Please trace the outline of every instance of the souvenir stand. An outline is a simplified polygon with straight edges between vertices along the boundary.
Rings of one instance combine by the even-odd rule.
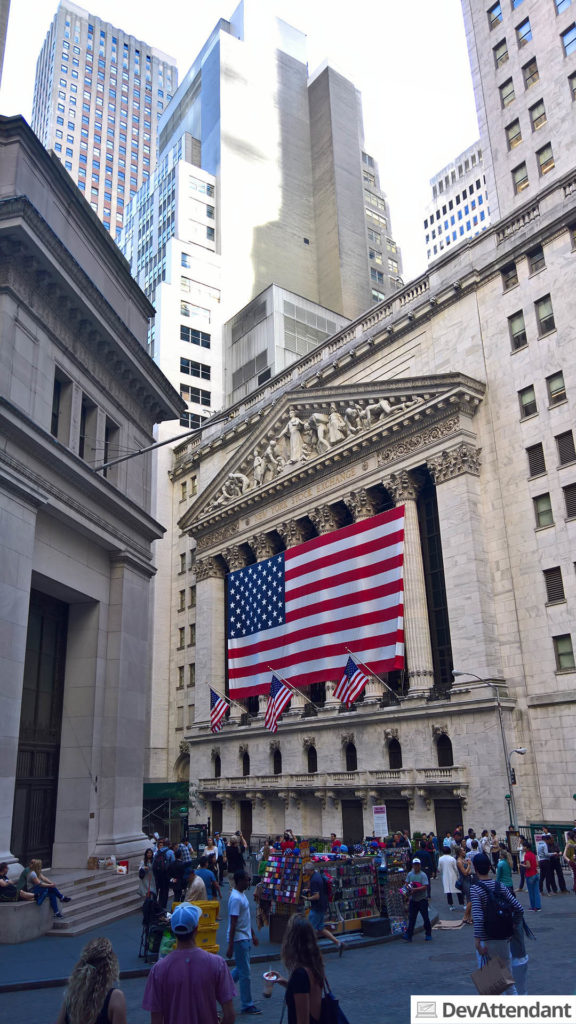
[[[270,903],[270,942],[282,943],[289,917],[299,911],[303,858],[300,851],[287,850],[283,853],[272,852],[266,866],[261,882],[261,899]]]
[[[407,847],[388,849],[385,852],[386,868],[384,873],[381,868],[380,882],[382,898],[382,910],[386,912],[390,922],[390,928],[391,934],[403,934],[407,928],[406,904],[401,891],[405,884],[405,879],[412,852]]]

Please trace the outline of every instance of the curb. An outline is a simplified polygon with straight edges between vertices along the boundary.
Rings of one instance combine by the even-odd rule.
[[[0,984],[0,994],[63,987],[68,984],[68,977],[6,983]],[[355,950],[402,940],[400,935],[390,935],[381,937],[363,938],[353,942],[345,951],[349,953]],[[152,964],[142,967],[120,971],[119,980],[130,980],[147,977],[152,966]],[[282,952],[278,951],[253,955],[250,959],[251,964],[269,963],[280,960]],[[434,912],[430,917],[431,924],[435,925],[439,919],[439,912]],[[326,947],[320,946],[323,957],[332,951],[332,946]],[[234,966],[234,960],[225,960],[229,968]],[[415,935],[423,930],[423,925],[419,925],[415,930]],[[338,952],[334,946],[334,955]]]

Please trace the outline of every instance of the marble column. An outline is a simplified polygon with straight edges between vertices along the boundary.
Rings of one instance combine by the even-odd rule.
[[[197,559],[195,567],[197,599],[196,604],[196,672],[195,695],[195,723],[209,722],[210,712],[210,699],[209,690],[212,685],[223,694],[225,689],[225,573],[223,566],[215,557]],[[239,713],[232,704],[231,717],[234,718]]]
[[[97,724],[102,729],[101,758],[98,774],[98,827],[94,853],[101,856],[108,853],[133,856],[140,852],[143,839],[141,811],[142,787],[147,736],[148,693],[150,684],[149,621],[150,578],[154,570],[124,552],[110,557],[110,596],[107,613],[106,674],[100,715],[96,714]],[[58,857],[62,860],[62,851],[58,850]]]
[[[2,609],[2,642],[0,648],[0,692],[2,696],[2,712],[0,733],[0,860],[9,862],[15,860],[10,851],[11,831],[20,725],[22,695],[30,596],[30,592],[37,510],[47,499],[39,493],[34,496],[32,487],[22,485],[12,471],[3,466],[0,481],[0,605]]]
[[[383,479],[382,483],[397,505],[403,504],[405,508],[404,583],[404,626],[406,649],[407,675],[409,686],[409,694],[411,698],[422,697],[434,684],[434,676],[426,591],[416,502],[419,488],[407,471],[401,471]]]
[[[462,443],[427,460],[436,488],[453,659],[454,666],[461,671],[469,670],[482,678],[502,678],[502,666],[498,657],[499,646],[490,565],[485,546],[481,511],[482,499],[480,491],[480,450],[467,443]]]

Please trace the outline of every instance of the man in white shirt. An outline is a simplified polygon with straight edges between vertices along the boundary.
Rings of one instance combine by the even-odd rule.
[[[233,954],[236,966],[232,972],[233,980],[239,983],[242,1014],[255,1015],[262,1012],[253,1002],[251,990],[250,967],[250,951],[251,943],[258,946],[258,939],[251,926],[250,907],[245,892],[250,884],[250,877],[244,870],[237,870],[234,875],[234,888],[230,894],[228,906],[229,919],[227,937],[227,950],[226,955],[229,960]]]

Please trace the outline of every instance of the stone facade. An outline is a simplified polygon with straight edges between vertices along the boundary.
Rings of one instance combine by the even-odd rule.
[[[196,632],[195,724],[188,732],[193,817],[221,822],[226,831],[250,821],[254,832],[278,832],[286,824],[308,834],[351,831],[350,814],[362,810],[364,831],[372,831],[371,804],[386,801],[393,822],[426,829],[465,823],[503,830],[507,823],[507,758],[516,747],[527,747],[524,758],[513,755],[518,781],[514,794],[518,821],[572,821],[575,780],[572,756],[576,674],[573,655],[576,584],[574,573],[576,464],[557,441],[574,430],[576,402],[573,289],[576,206],[572,174],[539,194],[535,212],[531,203],[441,261],[388,302],[373,309],[251,398],[229,410],[228,422],[175,449],[174,481],[195,474],[199,491],[179,524],[195,546]],[[406,508],[405,600],[406,670],[401,680],[370,681],[364,702],[343,715],[333,698],[334,676],[314,711],[306,710],[303,697],[295,698],[279,729],[282,773],[274,775],[262,697],[244,716],[236,706],[216,740],[209,729],[209,686],[225,690],[225,575],[230,570],[397,503]],[[521,309],[526,323],[526,341],[516,346],[509,319]],[[545,572],[560,570],[563,597],[551,601]],[[542,330],[537,301],[549,295],[555,319]],[[528,254],[540,245],[545,259],[537,274],[532,273]],[[514,259],[519,280],[512,291],[503,272]],[[532,448],[541,443],[545,464],[535,473]],[[317,772],[308,770],[307,750],[312,743],[317,753]],[[390,750],[391,738],[401,745],[401,768]],[[551,514],[542,516],[541,496],[549,496]],[[527,388],[534,388],[534,402],[526,405]],[[464,674],[451,684],[452,669]]]
[[[163,531],[150,514],[151,456],[130,460],[98,474],[97,464],[149,445],[154,423],[179,415],[182,402],[146,353],[147,322],[152,310],[108,234],[53,156],[49,156],[21,118],[0,118],[0,410],[2,442],[0,457],[0,602],[2,609],[2,698],[0,859],[13,860],[37,854],[57,867],[85,867],[88,856],[102,854],[130,855],[141,851],[141,799],[149,699],[149,584],[154,572],[150,547]]]

